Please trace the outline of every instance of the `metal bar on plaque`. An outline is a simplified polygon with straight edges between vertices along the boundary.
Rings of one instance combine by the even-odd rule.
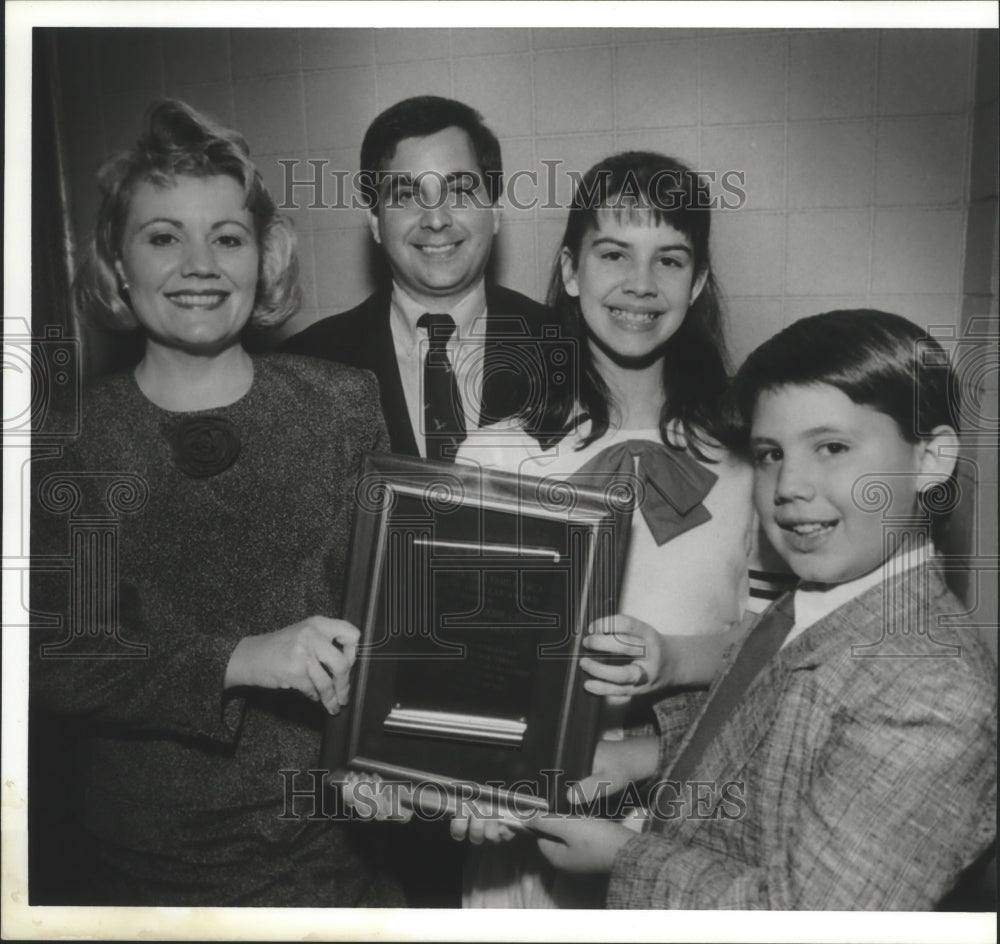
[[[514,719],[416,709],[407,709],[397,705],[391,710],[384,723],[384,728],[388,731],[402,732],[480,741],[519,744],[523,739],[528,724],[524,718]]]
[[[466,541],[416,538],[413,542],[415,546],[426,547],[436,550],[440,549],[449,552],[478,557],[500,556],[505,557],[531,557],[549,560],[553,563],[559,563],[562,555],[555,548]]]

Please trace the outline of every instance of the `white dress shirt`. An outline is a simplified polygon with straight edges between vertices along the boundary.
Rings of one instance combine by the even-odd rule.
[[[852,580],[823,589],[797,588],[794,593],[794,604],[795,622],[784,642],[782,648],[811,626],[835,610],[879,583],[930,560],[934,554],[933,545],[928,542],[917,546],[907,552],[889,558],[878,568]]]

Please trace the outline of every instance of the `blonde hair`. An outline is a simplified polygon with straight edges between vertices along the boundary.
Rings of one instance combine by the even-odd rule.
[[[142,134],[133,148],[113,157],[100,168],[97,179],[102,193],[94,234],[73,286],[74,311],[81,320],[92,326],[117,330],[135,330],[140,324],[123,294],[114,266],[121,253],[125,224],[136,187],[144,182],[167,187],[180,176],[206,177],[228,176],[237,181],[245,193],[245,206],[251,214],[260,251],[257,291],[249,324],[257,328],[272,328],[286,321],[299,307],[301,295],[298,278],[297,239],[292,222],[278,212],[251,158],[246,140],[237,132],[219,125],[181,101],[167,99],[152,104],[145,117]]]

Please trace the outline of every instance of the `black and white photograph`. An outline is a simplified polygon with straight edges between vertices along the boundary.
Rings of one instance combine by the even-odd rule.
[[[3,640],[3,933],[4,939],[853,941],[997,941],[998,308],[998,15],[996,3],[246,3],[18,2],[6,5]]]

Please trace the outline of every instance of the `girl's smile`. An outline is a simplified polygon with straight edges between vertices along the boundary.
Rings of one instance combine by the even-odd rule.
[[[643,330],[653,325],[656,320],[663,314],[663,310],[650,310],[621,307],[608,309],[612,317],[625,328],[631,330]]]
[[[619,358],[644,360],[656,354],[680,327],[689,307],[703,287],[708,271],[696,272],[694,254],[689,238],[669,224],[657,222],[640,210],[624,214],[607,208],[597,212],[597,226],[584,236],[577,260],[564,248],[561,259],[564,284],[569,296],[577,297],[587,329],[598,346]]]

